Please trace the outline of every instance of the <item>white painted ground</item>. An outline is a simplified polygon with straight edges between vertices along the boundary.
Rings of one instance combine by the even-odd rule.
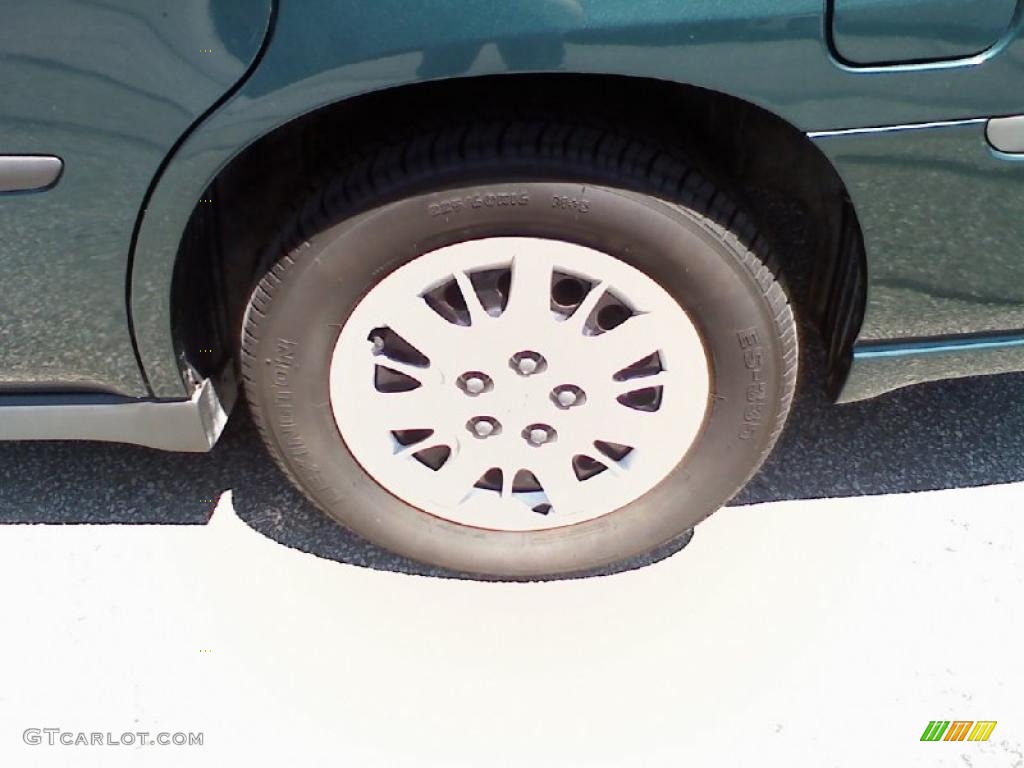
[[[777,766],[795,767],[1024,766],[1024,484],[899,496],[772,504],[726,510],[702,525],[688,549],[660,564],[633,573],[575,582],[510,585],[437,580],[362,569],[291,551],[251,530],[234,515],[229,494],[220,501],[210,526],[0,526],[0,766],[473,766]],[[203,731],[202,746],[46,746],[25,746],[21,733],[29,727],[105,733]],[[930,719],[998,720],[989,743],[922,743],[918,739]]]

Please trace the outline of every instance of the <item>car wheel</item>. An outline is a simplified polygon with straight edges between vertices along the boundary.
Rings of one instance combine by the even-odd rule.
[[[270,450],[287,475],[328,515],[369,540],[411,558],[463,572],[510,579],[575,574],[636,557],[681,537],[738,491],[766,457],[784,424],[796,380],[797,340],[794,318],[763,240],[730,199],[673,152],[612,132],[540,121],[455,125],[380,148],[348,166],[298,214],[249,301],[242,339],[242,374],[254,418]]]

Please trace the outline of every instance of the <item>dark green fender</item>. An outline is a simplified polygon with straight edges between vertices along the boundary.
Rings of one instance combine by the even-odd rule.
[[[270,24],[272,0],[4,0],[0,11],[0,155],[56,155],[64,160],[64,174],[55,188],[41,193],[0,195],[0,394],[25,391],[96,391],[145,396],[146,389],[134,352],[126,304],[126,281],[134,231],[147,192],[178,139],[242,78],[259,51]]]
[[[981,118],[1024,111],[1024,43],[1018,35],[1019,21],[983,56],[964,63],[945,61],[926,65],[863,69],[840,64],[827,46],[827,10],[821,0],[745,0],[741,2],[634,0],[513,0],[500,3],[466,3],[459,0],[282,0],[272,41],[260,66],[235,96],[188,138],[158,184],[140,233],[132,278],[132,310],[143,364],[157,396],[181,396],[183,389],[170,335],[169,284],[178,242],[192,206],[210,179],[241,148],[298,114],[353,95],[439,77],[552,70],[618,74],[679,81],[722,91],[763,106],[807,132]],[[1004,329],[1020,314],[1024,296],[1016,286],[998,297],[1010,301],[1017,314],[992,313],[993,288],[1015,278],[1024,223],[1014,191],[1024,179],[1024,168],[993,155],[980,138],[984,125],[967,128],[879,132],[818,139],[852,189],[869,240],[869,338],[875,341],[975,328]],[[972,210],[984,213],[978,227],[1002,227],[989,251],[972,247],[968,239],[977,227],[928,227],[939,208],[919,211],[916,186],[934,183],[937,172],[946,188],[970,190]],[[962,272],[953,253],[970,251],[979,279],[959,287],[972,297],[957,305],[955,324],[943,315],[946,286]],[[928,258],[933,268],[924,279],[908,280]],[[893,302],[903,302],[905,316],[892,312]],[[948,195],[938,205],[956,204]],[[938,247],[943,257],[928,257]]]
[[[15,299],[4,290],[0,312],[5,340],[0,380],[39,386],[51,381],[143,397],[180,398],[187,396],[172,338],[169,302],[174,261],[187,219],[214,175],[247,145],[298,115],[355,95],[440,78],[543,71],[603,73],[676,81],[718,90],[762,106],[814,137],[851,189],[868,248],[868,308],[860,352],[899,352],[899,345],[969,331],[1013,336],[1024,307],[1018,276],[1024,221],[1018,200],[1024,166],[991,150],[984,141],[984,119],[1024,112],[1024,55],[1019,6],[991,46],[968,59],[888,66],[844,64],[830,48],[830,6],[822,0],[503,0],[278,0],[274,25],[257,66],[232,90],[255,57],[271,13],[265,2],[254,0],[75,2],[68,0],[17,0],[4,8],[77,12],[124,17],[129,38],[157,25],[158,7],[172,13],[231,6],[251,11],[237,27],[252,30],[243,52],[209,75],[207,58],[189,59],[193,47],[229,49],[225,40],[212,33],[207,44],[182,32],[168,58],[175,76],[152,64],[159,45],[152,36],[131,55],[122,55],[112,73],[90,74],[78,88],[69,85],[66,71],[43,82],[63,89],[49,101],[33,91],[4,95],[0,132],[16,138],[3,152],[82,152],[54,191],[0,201],[0,230],[16,241],[1,252],[17,272]],[[974,50],[978,30],[943,26],[945,51]],[[124,311],[123,279],[128,267],[129,312],[144,376],[138,370]],[[947,217],[945,206],[957,206],[956,189],[972,201]],[[130,248],[132,224],[143,207],[134,248]],[[87,69],[84,48],[70,66]],[[0,31],[0,56],[13,45]],[[868,370],[861,354],[851,375]]]

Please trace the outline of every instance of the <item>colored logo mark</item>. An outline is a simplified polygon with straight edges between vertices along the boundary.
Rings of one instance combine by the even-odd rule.
[[[998,721],[930,721],[921,737],[920,741],[987,741]]]

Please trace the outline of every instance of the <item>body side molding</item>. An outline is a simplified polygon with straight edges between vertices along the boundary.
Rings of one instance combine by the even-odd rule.
[[[1024,370],[1024,330],[1006,333],[965,335],[961,337],[901,340],[855,345],[852,368],[837,398],[838,403],[848,403],[867,399],[910,385],[983,374],[1015,373]]]
[[[98,398],[94,395],[32,395],[0,396],[0,440],[76,440],[130,443],[168,451],[201,453],[210,451],[225,427],[237,387],[232,383],[219,387],[207,378],[195,390],[191,399],[167,401]]]

